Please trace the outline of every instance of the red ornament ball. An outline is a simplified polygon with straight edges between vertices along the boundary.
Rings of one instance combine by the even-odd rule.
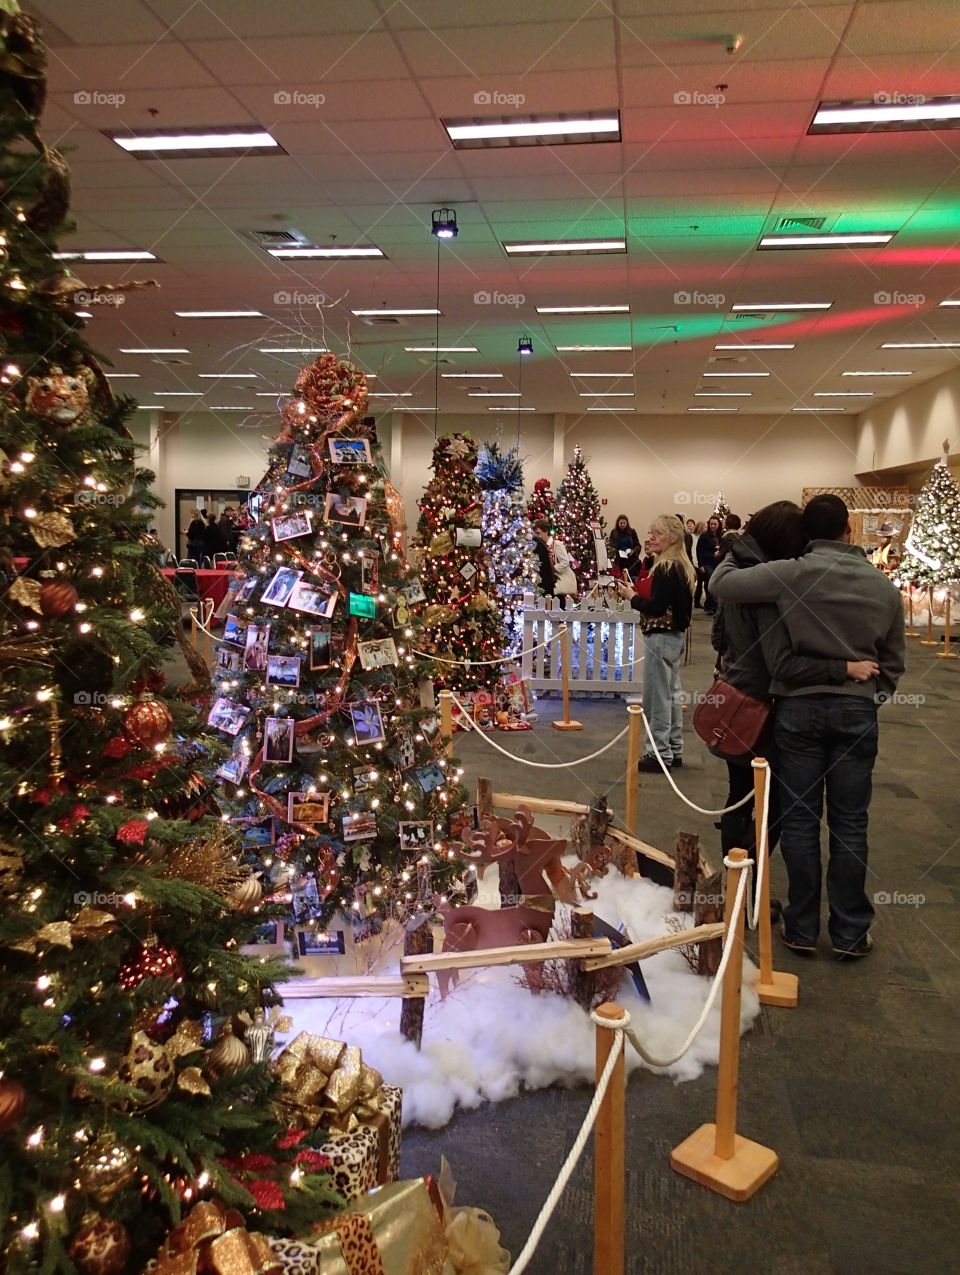
[[[121,987],[126,990],[133,990],[147,978],[162,978],[182,982],[183,970],[179,954],[173,949],[155,940],[147,940],[120,969],[117,978]]]
[[[123,713],[122,724],[124,733],[128,740],[145,748],[153,747],[165,741],[169,736],[173,727],[173,718],[166,706],[159,701],[144,699],[133,704]]]
[[[64,617],[72,611],[79,599],[79,595],[74,585],[66,581],[50,581],[41,586],[39,597],[39,603],[42,615],[47,619],[59,619]]]
[[[131,1250],[131,1239],[128,1231],[121,1223],[94,1213],[84,1215],[79,1229],[69,1244],[68,1253],[81,1275],[122,1275],[127,1268]]]
[[[13,1080],[1,1080],[0,1085],[0,1133],[6,1133],[17,1125],[25,1112],[27,1100],[27,1092],[23,1085]]]

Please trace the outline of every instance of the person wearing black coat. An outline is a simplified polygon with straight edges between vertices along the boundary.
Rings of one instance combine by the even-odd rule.
[[[638,568],[641,554],[641,543],[636,531],[630,524],[626,515],[619,515],[609,538],[609,547],[612,566],[629,579],[633,578]]]
[[[221,534],[216,515],[211,513],[207,518],[207,524],[204,530],[203,541],[203,554],[208,566],[212,565],[214,555],[224,551]]]
[[[186,531],[187,557],[194,560],[199,567],[204,553],[204,540],[206,525],[204,521],[205,511],[199,510],[194,510],[194,514]]]
[[[703,584],[704,610],[709,614],[716,612],[717,602],[709,592],[709,581],[718,559],[721,525],[720,519],[716,516],[712,516],[708,521],[706,530],[698,538],[696,549],[698,573]]]

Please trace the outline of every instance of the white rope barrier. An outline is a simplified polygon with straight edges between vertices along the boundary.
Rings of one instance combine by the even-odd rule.
[[[737,929],[740,908],[742,907],[750,875],[748,871],[741,871],[729,925],[726,933],[720,962],[702,1011],[678,1052],[667,1058],[658,1058],[648,1051],[625,1023],[623,1029],[632,1046],[648,1065],[659,1068],[666,1068],[680,1060],[690,1048],[704,1026],[712,1010],[723,983],[723,977],[731,956]],[[726,856],[723,863],[727,868],[746,869],[752,866],[754,861],[750,859],[735,861]]]
[[[563,769],[580,765],[599,757],[619,742],[628,733],[629,725],[606,744],[591,754],[575,760],[555,763],[545,763],[528,760],[511,753],[492,740],[472,719],[457,697],[451,693],[451,700],[459,709],[468,728],[478,733],[485,742],[511,760],[533,768],[544,769]]]
[[[748,894],[746,918],[749,930],[756,930],[758,926],[763,884],[769,857],[768,834],[770,796],[772,777],[769,763],[764,759],[762,767],[756,767],[765,771],[764,797],[762,809],[762,818],[760,838],[755,851],[758,863],[756,884],[752,900]]]
[[[599,1081],[592,1101],[576,1139],[540,1212],[527,1241],[507,1275],[521,1275],[532,1257],[577,1164],[592,1130],[623,1047],[624,1029],[616,1024],[614,1043]],[[610,1023],[599,1020],[605,1027],[612,1027]],[[629,1024],[629,1015],[625,1013],[625,1019]]]
[[[753,797],[752,791],[747,793],[741,800],[729,806],[718,809],[710,809],[699,806],[684,795],[677,786],[668,768],[660,756],[645,712],[641,708],[641,715],[652,752],[651,755],[656,758],[675,793],[686,805],[700,813],[707,815],[721,815],[735,811],[748,803]]]
[[[452,659],[440,656],[414,648],[408,648],[412,654],[444,664],[454,666],[463,666],[467,668],[485,666],[491,666],[506,663],[514,663],[533,653],[550,645],[567,631],[567,625],[561,625],[550,638],[539,644],[510,656],[506,656],[488,660]]]

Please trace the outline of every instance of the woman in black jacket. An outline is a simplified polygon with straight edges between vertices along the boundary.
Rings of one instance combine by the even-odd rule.
[[[609,538],[609,547],[612,566],[629,579],[633,579],[639,564],[641,549],[640,540],[636,530],[632,528],[626,515],[619,515]]]
[[[718,654],[718,674],[737,690],[756,699],[769,700],[771,679],[787,680],[798,685],[824,683],[841,684],[847,680],[864,681],[875,674],[876,664],[795,655],[776,605],[721,602],[712,627],[712,643]],[[764,562],[799,557],[807,547],[800,508],[791,501],[777,501],[753,514],[743,534],[732,539],[728,552],[740,569]],[[768,824],[768,845],[771,852],[780,838],[780,805],[772,714],[754,749],[734,758],[726,756],[729,785],[725,806],[733,805],[753,790],[752,759],[763,756],[770,762],[772,775]],[[755,850],[753,802],[721,816],[719,826],[723,853],[735,847]]]
[[[719,547],[721,532],[721,522],[717,516],[712,516],[708,521],[706,530],[699,536],[696,548],[697,564],[699,575],[703,585],[704,603],[704,610],[711,615],[716,611],[717,603],[709,593],[709,580],[718,561]]]
[[[648,542],[653,555],[652,586],[649,598],[639,596],[633,586],[624,581],[619,584],[619,591],[644,618],[643,705],[659,756],[649,752],[640,759],[639,769],[644,772],[662,774],[661,763],[668,768],[683,766],[682,711],[682,692],[679,672],[684,650],[686,632],[691,623],[694,569],[685,548],[683,523],[675,515],[662,515],[651,524]]]

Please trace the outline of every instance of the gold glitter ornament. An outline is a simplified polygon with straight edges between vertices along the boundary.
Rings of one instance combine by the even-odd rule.
[[[75,1163],[77,1168],[76,1185],[101,1204],[106,1204],[133,1179],[136,1169],[136,1157],[130,1150],[119,1143],[109,1130],[104,1129],[97,1136],[80,1154]]]
[[[206,1067],[206,1073],[216,1079],[222,1076],[230,1076],[250,1065],[250,1051],[244,1042],[235,1036],[231,1022],[227,1021],[222,1028],[221,1035],[208,1056]]]

